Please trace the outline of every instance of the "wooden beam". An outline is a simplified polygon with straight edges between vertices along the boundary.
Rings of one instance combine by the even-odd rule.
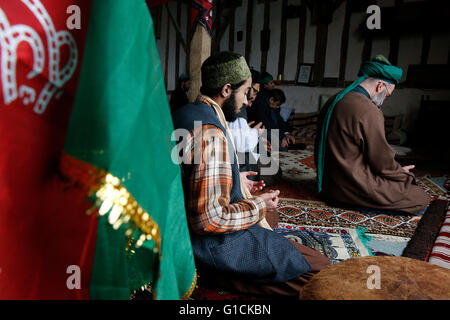
[[[343,2],[348,2],[348,0],[335,0],[335,2],[332,7],[333,12],[335,12]]]
[[[200,92],[201,82],[201,66],[204,61],[211,55],[211,37],[203,26],[197,24],[197,26],[190,45],[190,67],[189,71],[191,83],[191,86],[189,92],[189,99],[191,102],[194,101]]]
[[[178,78],[180,74],[180,35],[177,31],[176,38],[176,48],[175,57],[176,61],[175,66],[175,78],[176,84]],[[177,18],[176,16],[177,21],[177,25],[181,25],[181,0],[177,0]],[[185,47],[185,51],[186,53],[186,49]]]
[[[150,13],[153,21],[154,31],[156,40],[160,40],[161,38],[161,34],[162,14],[162,7],[160,6],[156,6],[158,7],[149,8]],[[149,5],[149,0],[146,0],[147,5]]]
[[[172,15],[167,3],[164,4],[168,14],[169,20],[171,22],[175,29],[177,37],[177,40],[179,37],[179,40],[185,51],[186,53],[187,48],[186,43],[184,40],[181,32],[179,26]]]
[[[423,33],[423,39],[421,55],[421,64],[423,65],[428,64],[429,53],[430,49],[431,41],[431,33],[429,30],[425,30]]]
[[[325,66],[326,48],[327,44],[328,24],[322,23],[317,24],[316,40],[315,55],[315,60],[314,77],[313,82],[316,86],[320,86],[324,77]]]
[[[220,51],[220,42],[221,38],[220,31],[222,27],[221,24],[221,18],[223,6],[222,4],[222,0],[217,0],[212,3],[215,9],[214,11],[213,9],[213,23],[212,28],[214,37],[212,43],[212,53],[215,53]]]
[[[288,0],[282,0],[282,10],[281,27],[280,44],[279,53],[278,74],[278,75],[282,75],[284,79],[286,49],[286,45],[287,23],[286,13],[287,5]]]
[[[450,47],[449,50],[447,58],[447,64],[450,65]]]
[[[216,5],[216,14],[213,20],[213,32],[214,36],[213,43],[213,52],[217,52],[220,51],[220,42],[223,36],[232,20],[234,24],[234,16],[237,6],[241,5],[241,2],[237,1],[231,1],[225,2],[225,0],[217,0],[212,3]],[[233,38],[234,36],[234,30],[233,32]]]
[[[397,65],[398,59],[399,47],[399,43],[400,37],[399,32],[395,29],[394,29],[390,38],[390,48],[388,60],[394,65]],[[403,2],[403,0],[395,0],[395,4],[396,16],[398,16],[399,9],[401,5]]]
[[[305,36],[306,24],[307,14],[307,10],[306,1],[303,0],[301,6],[300,10],[299,27],[298,49],[297,52],[297,69],[295,78],[295,82],[298,78],[300,66],[303,62],[304,58]]]
[[[351,5],[350,0],[347,0],[346,3],[344,23],[341,40],[340,64],[339,69],[339,73],[338,86],[343,87],[345,84],[345,76],[347,59],[349,39],[350,22],[351,14]]]
[[[234,7],[229,10],[231,10],[229,22],[229,38],[228,49],[231,53],[232,52],[234,51],[235,33],[235,15],[236,7]]]
[[[312,12],[313,8],[313,0],[304,0],[305,3],[310,11]]]
[[[164,63],[165,61],[164,76],[164,81],[166,90],[168,90],[168,77],[169,53],[170,33],[170,27],[169,18],[168,16],[166,23],[166,39],[165,54],[165,58]]]
[[[233,9],[228,9],[227,13],[223,16],[225,23],[220,23],[220,27],[218,30],[217,39],[220,43],[220,41],[224,34],[230,23],[231,17],[234,12],[235,8],[231,8]]]
[[[367,35],[364,40],[364,44],[361,59],[363,61],[367,61],[371,59],[372,46],[372,42],[373,42],[372,36],[368,35]]]
[[[185,68],[186,73],[189,73],[190,67],[189,68],[190,62],[190,52],[191,32],[190,28],[191,12],[191,7],[188,3],[186,15],[187,13],[186,32],[187,46],[186,55],[186,59]]]
[[[250,63],[250,59],[252,44],[252,36],[253,16],[254,4],[254,0],[248,0],[247,14],[246,25],[246,35],[245,42],[246,40],[245,47],[245,58],[248,64]]]
[[[270,16],[270,0],[265,0],[264,3],[264,25],[263,30],[267,31],[269,30]],[[261,72],[265,72],[267,67],[267,57],[268,51],[262,51],[261,54],[261,65],[260,70]],[[262,43],[262,38],[261,41]]]

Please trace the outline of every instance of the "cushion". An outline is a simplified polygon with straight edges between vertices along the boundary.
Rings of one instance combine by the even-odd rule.
[[[446,300],[450,299],[450,291],[448,287],[450,280],[450,270],[411,258],[391,256],[368,256],[348,259],[342,262],[332,265],[316,274],[303,289],[300,295],[300,300],[418,300],[439,299]]]

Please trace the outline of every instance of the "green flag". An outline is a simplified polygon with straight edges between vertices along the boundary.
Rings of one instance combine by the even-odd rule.
[[[97,170],[96,183],[92,185],[90,195],[100,209],[93,269],[90,284],[90,296],[95,299],[128,299],[131,292],[151,283],[155,299],[178,299],[188,297],[195,285],[196,273],[186,218],[180,168],[171,161],[171,152],[174,144],[170,139],[173,128],[154,35],[152,20],[144,0],[93,0],[91,9],[88,33],[79,83],[66,141],[65,152],[70,156],[91,165]]]

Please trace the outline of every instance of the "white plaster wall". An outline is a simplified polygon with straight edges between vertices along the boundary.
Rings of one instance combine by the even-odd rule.
[[[450,90],[397,89],[392,97],[388,99],[382,109],[387,115],[405,114],[404,128],[410,130],[414,123],[420,104],[421,95],[429,95],[431,99],[441,99],[450,100]],[[313,112],[318,110],[319,98],[321,94],[332,95],[342,88],[331,88],[296,86],[281,86],[287,97],[286,106],[292,107],[297,112]],[[336,11],[328,30],[327,49],[325,60],[325,77],[338,77],[339,69],[341,38],[345,15],[345,2]],[[360,66],[364,40],[356,31],[359,25],[367,16],[365,12],[352,14],[350,22],[350,32],[345,81],[355,80]],[[278,71],[279,46],[281,31],[281,7],[282,1],[271,2],[270,13],[271,42],[267,62],[267,70],[276,78]],[[284,80],[294,80],[297,71],[298,37],[299,19],[289,19],[287,23],[287,44]],[[422,35],[411,35],[400,37],[398,63],[404,70],[405,80],[408,64],[419,64],[422,47]],[[264,16],[264,5],[254,2],[251,53],[248,64],[259,71],[261,63],[260,40],[260,33],[263,28]],[[428,64],[446,64],[450,47],[450,33],[432,33]],[[238,7],[235,14],[235,51],[243,55],[245,51],[246,18],[248,2],[243,0],[242,6]],[[303,63],[314,63],[317,26],[311,24],[311,12],[307,10]],[[168,90],[173,90],[175,86],[175,31],[172,26],[169,41],[170,45],[168,79]],[[168,21],[166,10],[164,8],[162,14],[161,39],[157,43],[163,73],[165,65],[166,25]],[[373,39],[371,55],[380,54],[388,56],[390,48],[389,37]],[[187,5],[182,4],[182,35],[186,34]],[[221,43],[221,50],[228,50],[229,27],[224,34]],[[180,62],[180,73],[185,72],[185,52],[180,48],[181,55]],[[380,7],[391,6],[395,5],[395,0],[378,0]],[[172,14],[176,17],[176,1],[169,4]],[[237,42],[237,31],[243,31],[243,41]],[[289,5],[299,5],[301,0],[288,0]]]
[[[336,88],[308,87],[304,86],[279,86],[278,88],[284,91],[286,98],[286,103],[282,106],[287,107],[294,109],[298,113],[307,113],[314,112],[318,111],[319,101],[320,95],[332,95],[336,93],[342,89]]]
[[[344,22],[346,2],[336,10],[328,30],[327,49],[325,63],[325,77],[337,77],[339,73],[339,65],[342,30]],[[367,15],[362,12],[352,14],[350,22],[350,34],[345,79],[349,81],[354,79],[359,69],[364,42],[363,38],[359,36],[356,30],[359,25]],[[270,12],[271,16],[270,22],[271,34],[270,49],[268,53],[267,70],[276,78],[278,71],[279,43],[281,32],[281,1],[271,2]],[[284,80],[294,80],[297,69],[298,29],[299,19],[288,19],[287,24],[287,44]],[[402,36],[399,45],[399,55],[398,64],[405,69],[404,76],[405,78],[408,65],[420,63],[420,57],[422,45],[422,36],[415,35],[413,36]],[[249,61],[249,65],[260,70],[261,55],[260,48],[260,33],[263,28],[264,12],[264,5],[255,2],[254,9],[251,55]],[[450,33],[432,34],[428,64],[442,64],[447,62],[448,52],[450,48]],[[238,7],[235,14],[235,52],[245,55],[245,40],[247,0],[243,0],[242,6]],[[308,9],[305,34],[305,44],[303,62],[308,63],[314,63],[317,26],[311,24],[311,14]],[[168,84],[168,90],[172,90],[175,85],[175,30],[171,25],[170,32],[170,38]],[[168,20],[167,12],[163,8],[162,13],[161,40],[156,41],[163,71],[165,66],[165,49],[167,37],[167,31],[166,24]],[[374,39],[372,45],[372,56],[379,53],[388,56],[390,46],[388,37]],[[182,19],[181,26],[183,37],[186,33],[187,5],[182,4]],[[220,50],[228,50],[229,28],[227,28],[221,40]],[[181,48],[180,65],[180,73],[185,72],[185,53]],[[394,0],[379,0],[380,6],[390,6],[394,5]],[[168,2],[172,15],[176,16],[176,1]],[[237,42],[237,31],[243,31],[243,41]],[[289,4],[299,4],[301,0],[289,0]]]
[[[405,88],[401,89],[396,89],[391,97],[389,97],[381,108],[384,114],[390,116],[404,114],[403,129],[410,133],[413,128],[420,107],[420,103],[422,95],[429,96],[431,100],[450,100],[450,90],[424,90],[418,89]],[[303,86],[279,86],[279,88],[284,91],[287,101],[283,106],[294,109],[298,113],[306,113],[317,112],[319,109],[319,100],[321,95],[326,95],[331,96],[343,89],[341,88],[307,87]]]

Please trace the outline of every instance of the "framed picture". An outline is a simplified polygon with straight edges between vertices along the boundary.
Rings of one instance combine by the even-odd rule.
[[[314,64],[301,64],[299,69],[298,74],[297,83],[303,84],[307,85],[310,84],[311,80],[313,65]]]

